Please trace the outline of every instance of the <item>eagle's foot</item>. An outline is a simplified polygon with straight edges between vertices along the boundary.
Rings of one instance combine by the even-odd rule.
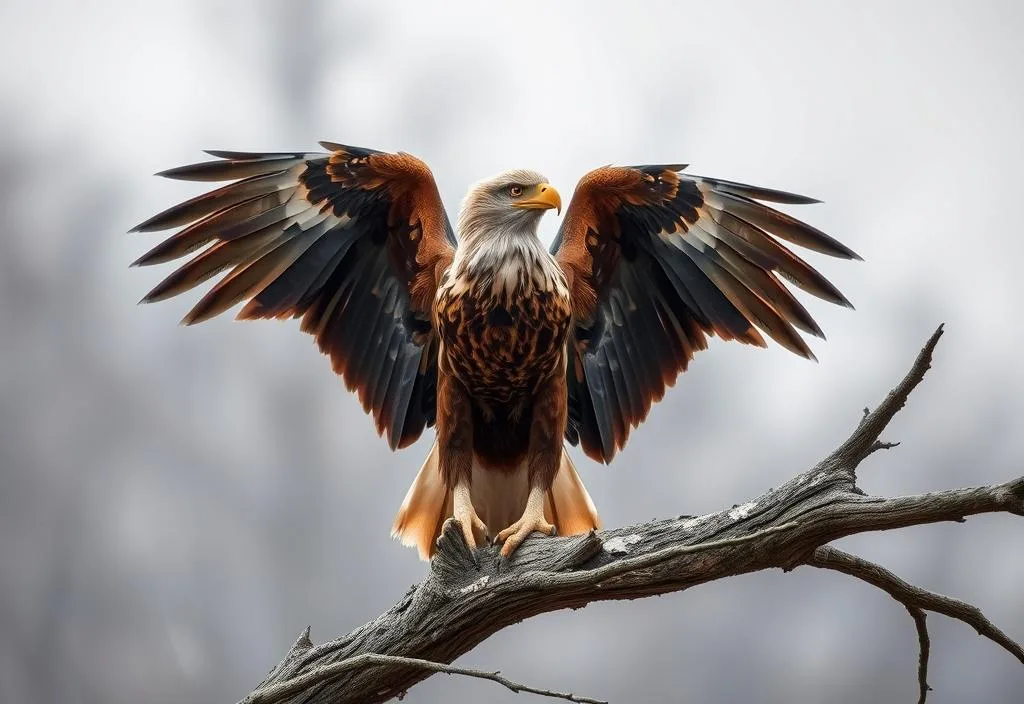
[[[523,516],[512,525],[504,529],[497,535],[496,542],[502,543],[501,556],[507,559],[532,532],[539,532],[550,535],[556,535],[556,529],[554,525],[546,521],[544,514],[544,500],[546,491],[536,487],[531,490]]]
[[[487,527],[477,514],[471,502],[468,483],[458,483],[453,492],[453,517],[461,527],[465,541],[470,549],[474,550],[480,545],[489,543],[489,535]]]

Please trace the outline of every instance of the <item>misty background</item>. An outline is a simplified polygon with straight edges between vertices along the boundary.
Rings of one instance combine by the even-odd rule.
[[[1024,6],[1014,2],[655,2],[471,3],[178,1],[81,3],[4,0],[0,13],[0,429],[0,701],[69,704],[235,702],[256,686],[307,624],[316,643],[346,633],[394,603],[428,568],[388,536],[391,521],[433,438],[393,454],[296,321],[233,324],[230,314],[187,330],[176,323],[205,289],[163,304],[135,305],[171,268],[128,269],[161,235],[124,234],[140,220],[205,188],[151,177],[152,172],[203,159],[200,149],[306,150],[320,139],[416,154],[431,164],[452,220],[468,184],[508,167],[538,168],[567,196],[583,172],[606,163],[690,162],[693,172],[809,194],[826,204],[789,209],[861,253],[863,264],[806,254],[857,306],[852,312],[800,295],[830,338],[811,344],[821,363],[811,364],[775,346],[765,351],[712,341],[609,468],[573,455],[607,526],[721,510],[778,485],[827,454],[906,371],[921,345],[941,321],[947,326],[931,373],[884,437],[903,444],[864,463],[859,484],[869,493],[893,495],[1004,481],[1020,474],[1024,452],[1021,300]],[[908,702],[917,700],[915,629],[904,608],[861,581],[804,567],[726,580],[665,597],[545,615],[506,629],[458,661],[532,684],[621,702]],[[840,541],[921,586],[971,601],[1017,640],[1024,639],[1024,522],[1003,514]],[[1019,702],[1024,681],[1021,664],[963,624],[932,615],[931,702]],[[488,682],[436,676],[409,691],[411,703],[535,701]],[[548,216],[540,232],[550,242],[559,220]]]

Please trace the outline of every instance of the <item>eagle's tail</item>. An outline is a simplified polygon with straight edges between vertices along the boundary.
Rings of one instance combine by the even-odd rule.
[[[438,461],[438,450],[436,442],[408,491],[392,527],[392,535],[408,547],[417,547],[420,559],[429,560],[436,548],[436,542],[445,520],[452,515],[452,497],[441,477]],[[561,463],[545,503],[545,518],[555,525],[559,535],[571,535],[601,528],[601,523],[591,498],[583,485],[567,452],[563,449]],[[494,534],[506,526],[488,526]],[[517,510],[523,511],[525,504]]]
[[[416,476],[405,497],[392,527],[392,537],[400,539],[403,545],[410,547],[417,547],[421,560],[429,560],[435,549],[435,542],[440,533],[444,521],[452,512],[452,501],[451,492],[445,487],[440,471],[438,459],[438,447],[436,441],[419,472]]]
[[[601,522],[595,507],[570,458],[567,451],[563,448],[560,466],[547,497],[545,504],[545,519],[555,525],[558,535],[573,535],[601,529]]]

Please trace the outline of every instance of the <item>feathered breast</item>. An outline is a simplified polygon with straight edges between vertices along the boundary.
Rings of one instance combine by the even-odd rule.
[[[532,394],[539,382],[562,370],[565,339],[568,331],[571,309],[565,277],[552,258],[541,247],[490,247],[456,259],[439,289],[435,311],[446,362],[475,398],[495,403],[508,403]]]

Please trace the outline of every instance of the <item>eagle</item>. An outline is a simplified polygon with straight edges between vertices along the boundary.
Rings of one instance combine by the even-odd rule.
[[[582,176],[549,251],[536,232],[546,210],[562,211],[561,195],[540,172],[522,169],[506,171],[470,187],[453,230],[429,166],[410,154],[320,142],[326,153],[207,151],[214,158],[157,174],[183,180],[231,182],[163,211],[132,229],[143,232],[181,228],[133,264],[162,264],[198,252],[149,292],[141,302],[166,300],[224,273],[181,321],[188,325],[208,320],[244,301],[238,320],[301,318],[301,329],[312,335],[393,450],[408,446],[433,426],[437,436],[396,517],[391,534],[429,560],[444,522],[453,516],[471,549],[495,541],[506,558],[532,533],[569,535],[600,528],[599,516],[567,452],[567,442],[598,462],[609,463],[711,335],[765,348],[765,335],[799,356],[815,358],[800,333],[823,337],[822,330],[782,280],[831,303],[853,307],[835,286],[782,242],[847,260],[861,257],[827,234],[768,205],[820,202],[794,193],[683,173],[685,164],[600,167]]]

